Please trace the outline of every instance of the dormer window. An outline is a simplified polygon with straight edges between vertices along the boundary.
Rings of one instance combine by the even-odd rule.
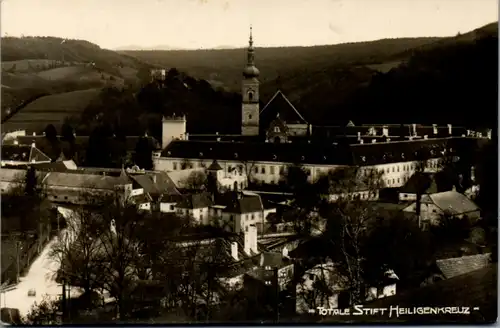
[[[404,159],[405,157],[404,153],[401,153],[401,158]]]
[[[302,155],[301,160],[305,160],[305,156],[303,156]]]
[[[385,159],[386,161],[387,157],[384,153],[383,158],[384,161]]]
[[[281,132],[280,131],[279,127],[277,126],[274,127],[274,132],[277,133]]]
[[[366,162],[366,157],[365,156],[361,156],[361,158],[362,162]]]
[[[234,153],[234,157],[237,158],[238,158],[238,154],[236,153]]]
[[[328,158],[325,156],[323,156],[323,159],[326,160]]]
[[[171,154],[170,150],[169,152],[168,150],[167,155],[170,156]]]
[[[265,269],[267,270],[271,270],[271,266],[266,266]]]
[[[277,158],[277,157],[274,153],[273,158],[275,161]]]
[[[202,157],[203,155],[202,151],[201,153],[200,151],[199,156]]]

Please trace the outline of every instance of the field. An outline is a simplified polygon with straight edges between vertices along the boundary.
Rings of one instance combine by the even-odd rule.
[[[18,61],[2,63],[2,123],[4,118],[8,118],[9,124],[3,127],[9,131],[14,125],[16,128],[26,128],[31,129],[33,126],[32,122],[25,126],[22,124],[27,124],[26,112],[23,108],[9,119],[8,117],[9,113],[15,113],[19,108],[22,103],[36,96],[40,95],[63,94],[68,92],[92,89],[98,89],[107,86],[116,86],[121,87],[125,85],[125,79],[120,76],[110,74],[92,66],[81,64],[69,66],[70,63],[59,63],[60,67],[54,67],[54,64],[49,61],[41,60],[18,60]],[[138,71],[133,68],[122,68],[124,74],[127,74],[129,82],[135,75]],[[52,117],[52,114],[43,116],[39,115],[34,116],[30,121],[41,119],[41,122],[47,122],[46,116]],[[74,106],[69,105],[67,101],[63,101],[64,106],[70,107],[81,108],[78,104]],[[59,115],[54,119],[59,123]],[[69,110],[74,115],[79,113]]]
[[[3,131],[11,131],[19,129],[25,129],[36,132],[41,132],[48,124],[52,124],[59,130],[66,117],[79,116],[89,103],[98,96],[100,89],[96,88],[93,89],[81,90],[46,96],[33,101],[16,114],[3,125]]]

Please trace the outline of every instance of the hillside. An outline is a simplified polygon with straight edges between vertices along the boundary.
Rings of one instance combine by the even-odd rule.
[[[409,38],[405,39],[387,39],[370,42],[350,43],[334,45],[307,47],[291,47],[259,48],[257,39],[256,58],[256,63],[261,72],[261,81],[264,85],[262,92],[266,96],[273,92],[266,89],[266,84],[280,76],[287,75],[289,72],[304,68],[311,70],[317,70],[334,65],[345,65],[378,64],[390,61],[396,61],[408,57],[399,55],[404,51],[437,41],[440,38]],[[232,91],[239,92],[241,80],[241,72],[246,59],[245,49],[216,49],[210,50],[140,51],[119,51],[121,53],[133,56],[148,63],[167,68],[174,67],[194,77],[223,85]]]
[[[85,108],[87,108],[93,99],[99,95],[100,89],[88,89],[51,95],[41,97],[29,103],[20,111],[5,123],[3,124],[2,128],[5,132],[20,129],[25,129],[39,133],[43,131],[48,124],[52,124],[59,130],[65,120],[74,118],[78,121]]]
[[[69,100],[80,93],[72,92],[109,87],[129,87],[136,88],[149,78],[149,72],[150,66],[132,57],[101,48],[89,42],[80,40],[67,40],[51,37],[25,37],[21,38],[7,37],[2,39],[2,113],[2,124],[14,118],[16,119],[4,127],[23,127],[22,122],[26,122],[27,113],[23,113],[20,117],[15,118],[28,103],[42,96],[68,93],[65,97],[64,105],[69,106],[68,112],[75,113],[74,109],[79,108],[80,99]],[[60,118],[59,114],[54,117]]]

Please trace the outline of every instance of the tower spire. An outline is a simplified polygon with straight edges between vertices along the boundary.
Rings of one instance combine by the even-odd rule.
[[[249,43],[249,47],[253,47],[253,40],[252,29],[252,25],[250,25],[250,30]]]

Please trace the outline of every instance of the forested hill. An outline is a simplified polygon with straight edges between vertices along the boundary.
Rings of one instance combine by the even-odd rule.
[[[280,76],[287,76],[291,73],[301,69],[314,70],[320,70],[333,65],[346,65],[377,64],[396,61],[409,57],[406,51],[440,40],[442,38],[403,38],[399,39],[386,39],[368,42],[348,43],[343,44],[305,47],[284,47],[262,48],[258,47],[258,40],[256,40],[256,63],[261,72],[260,80],[264,85],[262,92],[264,96],[272,96],[274,85],[268,90],[266,84],[275,80]],[[194,77],[206,80],[216,86],[223,86],[232,91],[240,92],[241,74],[246,58],[246,49],[235,49],[185,50],[120,51],[119,53],[130,55],[148,63],[167,68],[174,67]]]
[[[99,46],[90,42],[83,40],[64,39],[56,37],[2,37],[2,45],[1,58],[2,62],[8,62],[26,60],[49,60],[61,62],[76,63],[93,63],[104,71],[120,75],[118,68],[126,67],[130,68],[139,69],[145,64],[137,58],[105,49],[100,48]]]
[[[445,42],[415,50],[406,62],[384,73],[366,65],[326,67],[322,70],[308,72],[306,68],[294,72],[287,79],[283,78],[279,85],[312,124],[339,124],[351,119],[355,124],[370,123],[408,123],[449,124],[468,126],[496,126],[497,105],[497,50],[498,34],[492,31],[488,33],[476,33],[474,38],[456,36],[457,42]],[[87,124],[96,117],[115,126],[117,121],[129,132],[147,129],[156,136],[161,136],[161,116],[185,113],[188,118],[188,133],[239,133],[241,121],[241,97],[239,93],[226,92],[213,86],[206,81],[172,70],[164,83],[149,84],[135,95],[122,96],[129,91],[117,92],[103,92],[103,97],[87,109],[85,123],[87,129],[95,123]],[[261,99],[262,107],[268,99]]]

